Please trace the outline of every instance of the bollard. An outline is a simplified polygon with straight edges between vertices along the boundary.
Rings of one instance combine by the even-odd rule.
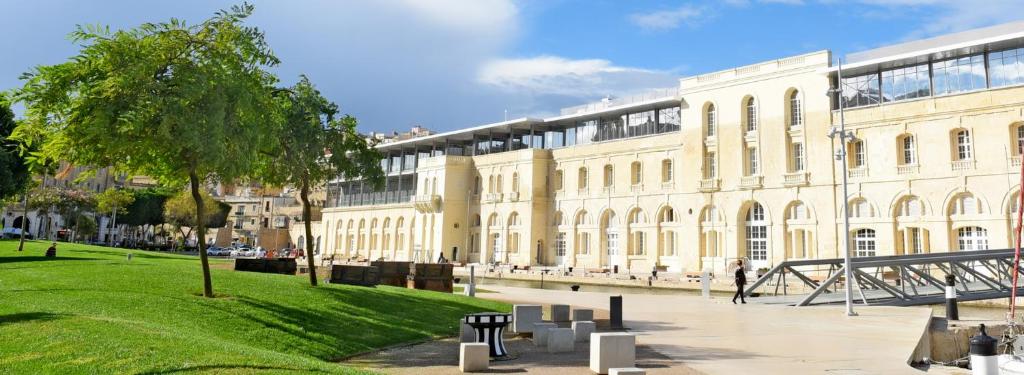
[[[955,286],[955,275],[947,274],[945,278],[946,282],[945,292],[946,302],[946,316],[948,320],[959,320],[956,291]]]
[[[471,265],[470,268],[470,272],[469,283],[465,287],[464,291],[464,295],[471,297],[475,297],[475,266]]]
[[[710,289],[710,274],[707,270],[701,273],[701,290],[703,298],[711,298]]]
[[[970,366],[972,371],[972,375],[999,375],[998,361],[998,357],[996,352],[997,340],[989,335],[985,332],[985,324],[980,324],[980,333],[970,339]]]
[[[573,292],[575,292],[579,291],[580,287],[579,285],[571,285],[570,288]]]
[[[622,304],[622,296],[620,295],[618,296],[610,296],[610,325],[612,329],[623,329]]]
[[[133,253],[130,253],[130,251],[127,255],[127,261],[131,261],[133,258]]]

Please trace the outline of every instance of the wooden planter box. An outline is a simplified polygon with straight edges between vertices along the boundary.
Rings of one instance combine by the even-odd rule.
[[[399,287],[407,287],[407,281],[412,272],[413,262],[407,262],[379,261],[374,261],[370,265],[378,268],[380,284]]]
[[[234,271],[267,273],[295,275],[297,270],[297,265],[294,259],[280,258],[282,259],[249,259],[242,258],[234,260]]]
[[[331,272],[330,283],[337,284],[343,284],[365,286],[376,286],[380,282],[378,268],[373,266],[339,265],[333,265]]]
[[[415,273],[409,278],[408,285],[409,288],[442,292],[452,293],[453,289],[453,264],[434,264],[420,263],[415,265]]]

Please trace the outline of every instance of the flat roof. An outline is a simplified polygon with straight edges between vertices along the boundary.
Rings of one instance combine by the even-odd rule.
[[[858,72],[910,65],[988,51],[1016,47],[1024,44],[1024,20],[997,25],[896,44],[858,52],[847,54],[843,68],[857,74]],[[829,70],[835,72],[839,67],[833,66]]]

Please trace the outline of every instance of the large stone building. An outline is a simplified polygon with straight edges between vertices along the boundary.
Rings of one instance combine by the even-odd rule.
[[[444,257],[465,262],[620,268],[648,271],[657,266],[673,271],[724,270],[728,262],[744,257],[758,269],[789,259],[841,257],[843,235],[849,235],[855,256],[974,250],[1010,246],[1024,135],[1024,23],[1013,23],[876,49],[846,56],[841,73],[829,51],[820,51],[681,79],[678,88],[567,109],[559,116],[544,119],[524,118],[379,145],[388,177],[385,191],[373,192],[356,180],[330,182],[321,227],[325,254],[425,261]],[[842,166],[835,157],[844,147],[848,152],[850,197],[842,197]],[[829,135],[842,117],[856,139],[844,145]],[[843,201],[850,203],[851,233],[842,233]]]

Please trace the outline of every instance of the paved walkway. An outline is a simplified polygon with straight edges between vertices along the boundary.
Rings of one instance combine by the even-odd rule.
[[[921,336],[928,327],[931,312],[929,308],[884,307],[859,308],[857,317],[845,317],[842,307],[820,307],[800,308],[752,304],[734,305],[726,298],[704,299],[700,297],[667,295],[623,295],[625,325],[638,335],[638,342],[688,367],[710,374],[885,374],[922,373],[906,364]],[[609,294],[518,288],[488,285],[487,289],[498,293],[480,293],[477,297],[514,302],[528,301],[539,304],[556,303],[607,310]]]

